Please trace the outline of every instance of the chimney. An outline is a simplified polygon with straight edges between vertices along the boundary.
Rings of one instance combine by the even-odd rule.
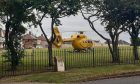
[[[31,35],[31,31],[29,31],[29,35]]]
[[[41,36],[44,36],[42,33]]]

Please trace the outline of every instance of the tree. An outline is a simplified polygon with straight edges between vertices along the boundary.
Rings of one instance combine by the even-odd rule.
[[[113,63],[117,63],[120,62],[119,57],[118,46],[118,42],[119,36],[123,31],[125,23],[125,19],[123,18],[126,18],[121,15],[123,11],[122,10],[122,5],[121,0],[88,0],[88,3],[87,0],[86,1],[85,3],[84,1],[84,6],[82,11],[81,11],[83,16],[85,20],[87,20],[90,26],[93,30],[94,31],[102,38],[108,43],[109,49],[111,53],[112,57],[112,61]],[[107,32],[110,37],[110,39],[106,37],[96,30],[98,29],[94,27],[94,22],[99,19],[101,20],[101,24],[105,26],[105,28],[104,26],[106,32]],[[92,17],[96,17],[97,18],[96,20]],[[111,47],[110,42],[110,40],[112,45]]]
[[[54,41],[56,37],[53,29],[55,25],[61,25],[59,18],[62,18],[68,16],[77,14],[77,13],[80,8],[80,0],[40,0],[36,2],[36,4],[35,8],[37,12],[36,14],[37,18],[36,22],[39,26],[46,39],[46,40],[48,43],[49,59],[49,65],[52,66],[53,64],[52,46]],[[45,18],[51,18],[51,35],[50,40],[47,36],[44,30],[43,29],[42,24],[42,20]]]
[[[135,45],[140,46],[140,37],[138,37],[137,42],[137,44]],[[133,46],[131,37],[130,39],[131,43],[131,46]]]
[[[26,30],[27,29],[23,26],[23,22],[24,23],[31,21],[33,19],[33,15],[31,14],[30,13],[32,5],[31,6],[32,2],[28,0],[1,0],[0,3],[0,20],[4,25],[5,23],[5,46],[7,51],[6,56],[7,61],[10,62],[11,66],[11,70],[16,70],[16,69],[19,64],[21,59],[24,55],[23,50],[21,46],[21,40],[22,34],[24,34]]]
[[[126,18],[125,17],[126,21],[126,30],[129,34],[131,36],[131,40],[133,48],[134,58],[135,60],[139,60],[138,53],[138,45],[137,45],[139,41],[139,37],[137,36],[139,36],[140,26],[140,1],[138,0],[125,0],[124,2],[123,0],[124,6],[124,11],[125,9],[124,14],[124,15]]]

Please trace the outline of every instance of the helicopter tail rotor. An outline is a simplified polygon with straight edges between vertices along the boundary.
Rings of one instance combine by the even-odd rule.
[[[53,43],[57,48],[60,48],[62,46],[63,42],[62,37],[59,31],[57,26],[54,27],[54,32],[56,36],[56,37]]]

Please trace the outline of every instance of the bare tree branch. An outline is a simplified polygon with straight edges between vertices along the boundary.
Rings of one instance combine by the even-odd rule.
[[[43,24],[39,23],[39,26],[42,32],[45,37],[47,42],[50,43],[50,41],[47,36],[43,29],[42,25]]]

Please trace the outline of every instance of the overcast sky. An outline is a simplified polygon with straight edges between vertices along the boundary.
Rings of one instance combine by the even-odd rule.
[[[63,39],[64,38],[67,38],[71,36],[73,34],[78,32],[72,32],[75,31],[86,31],[85,34],[90,38],[94,40],[101,40],[99,41],[104,42],[104,40],[97,35],[90,27],[87,21],[83,19],[82,15],[78,14],[80,15],[67,17],[60,19],[62,24],[62,26],[59,26],[59,29],[62,34]],[[50,33],[50,29],[51,21],[50,19],[44,19],[43,22],[43,27],[45,31],[48,35],[49,37]],[[98,21],[94,24],[95,26],[95,27],[99,32],[100,30],[100,33],[107,37],[109,37],[108,35],[104,30],[103,26],[101,24],[100,26],[100,21]],[[120,35],[120,39],[122,40],[126,40],[124,41],[130,42],[130,38],[128,34],[127,33],[123,33]],[[37,35],[37,36],[41,34],[41,32],[39,28],[31,28],[29,31],[33,32],[32,33]]]
[[[79,15],[67,17],[60,19],[62,24],[62,26],[59,26],[59,29],[61,33],[63,38],[70,38],[72,34],[78,33],[77,32],[78,31],[87,31],[85,32],[84,32],[87,36],[93,40],[100,40],[102,42],[106,42],[96,34],[90,27],[87,21],[83,19],[82,15],[79,14]],[[50,35],[50,31],[51,21],[50,19],[44,19],[43,22],[43,27],[48,36]],[[94,25],[97,30],[102,34],[107,37],[109,37],[107,33],[104,31],[104,28],[101,24],[100,26],[100,21],[96,21]],[[30,28],[29,31],[30,31],[37,36],[41,35],[42,33],[39,28]],[[123,33],[121,34],[119,39],[124,40],[128,42],[130,42],[130,37],[127,33]],[[74,30],[75,32],[73,32]]]

